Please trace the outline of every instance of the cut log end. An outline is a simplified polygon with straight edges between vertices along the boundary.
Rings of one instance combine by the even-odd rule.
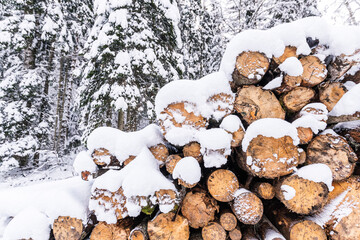
[[[82,220],[76,218],[72,218],[67,216],[60,216],[54,221],[53,226],[53,230],[54,236],[56,240],[76,240],[80,239],[83,229],[83,227]]]
[[[301,75],[302,81],[301,85],[307,87],[313,87],[325,80],[327,73],[326,65],[321,62],[320,59],[315,56],[313,56],[309,55],[300,59],[300,61],[303,67],[303,74]]]
[[[343,84],[339,82],[336,82],[332,83],[328,83],[321,85],[319,93],[319,100],[327,107],[328,111],[331,111],[336,104],[340,99],[347,91],[347,90]]]
[[[187,219],[180,215],[176,215],[175,221],[174,219],[175,213],[170,212],[166,214],[162,213],[157,216],[151,221],[149,221],[147,227],[150,240],[166,240],[170,239],[175,240],[180,240],[189,239],[190,233],[188,221]]]
[[[149,148],[150,151],[158,161],[162,162],[162,165],[164,165],[166,160],[169,155],[169,152],[167,148],[164,144],[159,144],[154,146],[153,146]]]
[[[315,92],[313,89],[305,87],[295,87],[295,88],[288,92],[283,95],[282,95],[281,99],[284,105],[288,111],[293,112],[297,112],[299,111],[312,100],[315,96]]]
[[[130,234],[130,228],[126,226],[122,226],[117,224],[108,224],[104,222],[101,222],[96,225],[91,234],[90,239],[91,240],[109,240],[124,239],[128,239],[128,238]]]
[[[170,172],[168,173],[172,174],[174,169],[176,165],[182,158],[178,155],[169,155],[168,158],[167,158],[165,163],[167,172]]]
[[[290,240],[294,239],[311,240],[325,240],[328,238],[327,237],[323,229],[317,224],[312,221],[304,220],[292,226],[290,233]]]
[[[241,240],[242,238],[242,234],[240,229],[241,228],[237,226],[237,227],[229,232],[229,238],[232,240]]]
[[[201,147],[199,143],[195,142],[190,142],[192,143],[187,144],[183,147],[183,151],[184,157],[194,157],[199,163],[202,162],[202,155],[200,151]]]
[[[202,236],[203,240],[215,240],[213,239],[220,240],[226,240],[226,232],[223,227],[219,224],[215,222],[211,222],[204,227],[202,229]]]
[[[237,196],[236,196],[231,205],[233,212],[236,216],[239,221],[245,224],[252,224],[252,225],[256,224],[261,220],[263,213],[263,206],[262,202],[254,193],[250,192],[247,191],[242,193]]]
[[[313,132],[311,128],[299,127],[297,127],[298,136],[300,140],[300,144],[307,144],[312,140],[313,136]]]
[[[268,200],[273,199],[275,196],[275,190],[274,186],[269,183],[265,182],[257,182],[259,183],[255,183],[252,189],[259,197]]]
[[[233,213],[229,212],[223,212],[220,216],[220,223],[223,228],[227,231],[231,231],[236,228],[237,224],[237,219],[235,215]]]
[[[223,202],[229,202],[233,200],[235,191],[239,188],[239,183],[237,178],[235,174],[229,170],[220,169],[215,171],[208,177],[207,184],[209,192],[216,200]]]

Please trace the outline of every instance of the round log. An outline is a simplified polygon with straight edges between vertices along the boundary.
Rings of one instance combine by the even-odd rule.
[[[261,220],[263,213],[263,205],[261,200],[253,193],[242,188],[237,191],[236,196],[231,204],[232,210],[235,215],[239,221],[245,224],[252,224],[252,225],[256,224]]]
[[[130,234],[130,228],[126,226],[124,226],[117,224],[108,224],[104,222],[99,222],[95,227],[92,232],[90,238],[90,240],[109,240],[128,239],[128,238]]]
[[[298,148],[294,145],[292,137],[286,136],[277,139],[272,137],[265,137],[259,134],[256,138],[252,139],[246,151],[246,153],[242,153],[237,159],[239,166],[254,176],[271,179],[282,176],[292,173],[299,162],[299,156]]]
[[[255,84],[259,82],[265,74],[269,67],[270,63],[268,59],[264,54],[257,52],[242,52],[236,59],[235,69],[232,76],[235,84],[239,86],[244,85]]]
[[[275,190],[274,186],[269,183],[265,182],[257,182],[252,186],[251,190],[256,193],[259,197],[268,200],[273,199],[275,196]]]
[[[91,156],[96,165],[103,167],[114,166],[120,166],[120,164],[116,157],[111,154],[107,149],[103,148],[99,148],[94,150]]]
[[[313,132],[311,128],[299,127],[297,127],[298,136],[300,140],[300,144],[307,144],[312,140],[313,136]]]
[[[347,91],[346,87],[341,83],[339,82],[335,82],[331,83],[327,82],[325,84],[321,85],[319,93],[319,100],[327,107],[328,111],[331,111],[336,104],[340,99]]]
[[[237,224],[237,219],[235,215],[231,212],[229,211],[225,211],[221,213],[220,218],[219,220],[222,227],[227,231],[231,231],[236,228]]]
[[[320,182],[316,182],[306,179],[300,177],[296,175],[291,175],[284,178],[277,183],[275,187],[276,191],[276,195],[279,200],[290,210],[296,213],[306,215],[315,213],[321,210],[324,206],[327,200],[328,196],[329,190],[325,183]],[[306,201],[303,200],[306,199]]]
[[[189,239],[190,233],[188,220],[179,214],[175,218],[175,214],[172,212],[167,213],[162,213],[156,216],[153,220],[149,221],[147,227],[150,240],[184,240]]]
[[[343,137],[334,135],[327,133],[329,134],[320,135],[314,138],[307,148],[307,157],[306,161],[308,164],[317,163],[323,163],[327,165],[331,170],[333,175],[333,179],[337,181],[345,179],[349,177],[353,173],[356,163],[357,159],[356,155],[350,146]]]
[[[83,227],[82,220],[79,219],[66,216],[60,216],[54,221],[53,226],[53,232],[55,240],[77,240],[81,238],[82,230],[83,232]]]
[[[298,57],[296,53],[297,49],[296,47],[290,46],[286,46],[283,53],[280,57],[273,57],[273,60],[278,64],[280,64],[284,62],[287,58],[292,57]]]
[[[237,178],[235,174],[229,170],[221,169],[213,171],[208,178],[207,182],[208,190],[212,197],[219,201],[224,202],[229,202],[233,200],[235,191],[239,188],[239,183]]]
[[[305,87],[295,87],[295,88],[281,96],[281,100],[288,111],[293,112],[297,112],[299,111],[306,105],[315,97],[315,92],[313,89]]]
[[[264,90],[260,87],[252,86],[244,86],[238,90],[235,101],[234,108],[249,125],[256,120],[263,118],[276,118],[285,119],[285,112],[280,103],[274,94],[270,91]]]
[[[230,114],[233,108],[234,100],[234,99],[233,95],[231,95],[223,93],[219,93],[212,96],[206,101],[212,104],[211,105],[215,111],[215,115],[211,116],[216,120],[217,120],[221,119]]]
[[[165,163],[167,172],[170,172],[168,173],[172,174],[174,169],[176,165],[182,158],[178,155],[169,155],[167,158]]]
[[[213,239],[220,240],[226,240],[226,232],[223,227],[219,224],[215,222],[210,222],[210,223],[203,227],[202,230],[202,236],[203,240],[215,240]]]
[[[202,155],[200,151],[201,147],[199,143],[195,142],[192,142],[187,144],[183,147],[183,151],[184,157],[194,157],[199,163],[202,162]]]
[[[299,165],[301,165],[305,163],[306,161],[306,153],[302,148],[298,148],[298,151],[300,155],[299,160]]]
[[[301,75],[302,81],[301,85],[307,87],[313,87],[325,80],[327,73],[326,65],[322,63],[318,57],[309,55],[304,57],[300,59],[300,61],[303,67],[303,74]]]
[[[242,238],[242,234],[239,226],[237,226],[237,227],[229,232],[229,238],[232,240],[241,240]]]
[[[164,144],[160,144],[153,146],[149,148],[150,151],[158,161],[162,162],[161,166],[163,166],[164,165],[166,160],[169,155],[169,152],[167,148]]]
[[[215,199],[212,198],[206,191],[199,189],[193,189],[192,191],[188,192],[183,200],[182,205],[181,211],[184,217],[188,219],[190,227],[194,228],[198,228],[203,227],[215,219],[215,212],[219,211],[219,207]]]
[[[238,130],[232,133],[232,138],[231,147],[235,148],[240,146],[244,136],[245,132],[243,128],[241,126]]]

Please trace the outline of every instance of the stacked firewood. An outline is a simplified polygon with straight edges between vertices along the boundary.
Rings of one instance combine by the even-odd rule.
[[[270,58],[260,51],[243,51],[238,53],[231,77],[231,81],[225,80],[229,89],[212,90],[203,99],[191,101],[191,96],[181,100],[157,103],[158,124],[164,137],[164,141],[153,146],[148,145],[149,150],[158,162],[161,174],[174,184],[175,189],[158,189],[153,196],[138,196],[135,200],[128,197],[122,187],[112,191],[98,187],[91,194],[92,205],[100,203],[106,211],[115,213],[116,222],[108,223],[95,209],[87,225],[68,217],[60,217],[53,224],[54,239],[83,239],[89,235],[91,240],[122,239],[141,240],[170,239],[176,240],[193,239],[215,240],[266,239],[360,239],[360,179],[357,161],[360,156],[360,111],[345,115],[331,114],[338,102],[360,83],[360,70],[355,73],[349,72],[352,67],[360,65],[359,59],[360,51],[347,55],[319,57],[327,47],[309,37],[308,42],[311,53],[307,55],[298,54],[295,46],[286,46],[281,56]],[[103,147],[92,150],[91,159],[97,165],[91,172],[82,168],[81,175],[84,180],[99,178],[110,171],[126,169],[138,156],[129,156],[125,159],[119,159],[114,152]],[[142,210],[136,217],[126,205],[130,201]],[[172,207],[166,211],[161,208],[164,204]],[[190,93],[195,84],[183,91]],[[285,66],[294,65],[295,71]],[[176,91],[183,92],[180,84]],[[223,77],[219,72],[215,77]]]

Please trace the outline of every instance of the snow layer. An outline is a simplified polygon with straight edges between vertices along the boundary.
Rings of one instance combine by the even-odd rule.
[[[137,156],[144,147],[151,147],[163,142],[163,136],[160,131],[160,128],[154,124],[150,124],[142,130],[134,132],[124,132],[120,130],[114,128],[108,127],[100,127],[96,129],[89,135],[87,143],[87,147],[91,153],[96,149],[103,148],[107,149],[112,154],[121,162],[127,159],[130,155]]]
[[[244,51],[257,51],[263,53],[269,58],[276,57],[280,57],[283,53],[286,46],[293,46],[297,48],[297,54],[302,54],[306,55],[310,54],[311,50],[306,41],[307,37],[318,39],[320,43],[329,47],[324,54],[337,56],[341,54],[345,54],[350,55],[360,48],[360,28],[355,26],[334,26],[322,18],[316,17],[310,17],[295,21],[290,23],[282,24],[267,30],[250,30],[244,31],[236,35],[229,43],[223,56],[220,68],[226,75],[229,81],[232,81],[232,76],[237,56]]]
[[[357,86],[352,87],[349,91],[344,94],[331,111],[330,110],[329,116],[333,116],[352,115],[356,113],[356,112],[360,112],[360,83],[355,85]]]
[[[173,171],[172,175],[174,179],[178,179],[178,178],[184,181],[189,184],[194,184],[199,182],[201,177],[201,168],[198,162],[195,158],[191,157],[185,157],[180,160],[176,165]]]
[[[81,151],[76,157],[74,161],[73,166],[75,170],[78,174],[81,174],[82,171],[88,171],[91,173],[95,173],[97,170],[98,169],[91,156],[91,153],[88,151]]]
[[[48,240],[50,236],[50,219],[43,213],[34,208],[30,207],[25,209],[15,216],[9,223],[5,229],[3,236],[4,240],[29,239],[40,240]]]
[[[270,90],[280,87],[282,83],[283,79],[283,75],[279,75],[281,76],[275,78],[268,83],[262,88],[265,90]]]
[[[221,93],[224,93],[234,97],[229,84],[223,72],[214,72],[196,81],[188,80],[179,80],[170,82],[160,89],[155,100],[155,109],[158,120],[161,116],[161,113],[169,104],[181,102],[186,102],[195,104],[196,108],[194,110],[196,114],[201,114],[203,117],[208,118],[214,117],[216,120],[220,120],[227,112],[217,111],[218,106],[213,106],[215,105],[207,100],[214,95]],[[222,106],[222,107],[226,107],[231,111],[232,109],[232,105]]]
[[[360,127],[360,120],[353,120],[355,121],[343,122],[339,123],[334,126],[333,128],[334,130],[349,129],[355,129]]]
[[[325,164],[317,163],[319,164],[312,164],[302,167],[301,168],[297,170],[295,174],[304,179],[307,179],[316,182],[322,182],[326,184],[330,192],[331,191],[335,188],[332,185],[332,173],[330,168]]]
[[[240,119],[240,118],[235,115],[227,115],[222,121],[220,125],[220,128],[224,129],[226,131],[233,133],[239,130],[239,128],[241,128],[245,131],[244,127]]]
[[[176,189],[172,182],[165,177],[159,170],[159,164],[150,151],[145,146],[138,156],[126,166],[122,169],[118,171],[116,170],[110,170],[95,180],[91,190],[94,195],[96,189],[101,189],[108,190],[111,192],[116,192],[121,186],[124,194],[128,200],[125,205],[128,210],[130,216],[138,216],[141,211],[141,206],[135,204],[128,199],[138,196],[150,197],[154,195],[157,190],[166,189],[176,191]],[[114,215],[110,215],[106,213],[104,208],[95,201],[90,200],[89,209],[94,210],[97,216],[99,221],[105,221],[109,223],[115,223],[116,219]],[[164,210],[166,206],[160,206],[160,210]]]
[[[296,193],[296,190],[292,187],[288,185],[282,185],[281,187],[282,193],[285,199],[286,200],[290,200],[295,197]]]
[[[273,239],[282,240],[286,240],[280,233],[275,231],[276,230],[269,229],[268,231],[267,229],[266,235],[264,239],[265,240],[275,240]]]
[[[290,136],[293,140],[294,145],[299,145],[299,140],[296,127],[288,122],[284,120],[276,118],[264,118],[255,121],[248,127],[245,133],[244,138],[242,142],[242,151],[246,152],[251,140],[255,138],[260,135],[267,137],[272,137],[277,139],[286,136]]]
[[[310,115],[306,115],[297,119],[293,122],[291,123],[296,127],[311,128],[312,132],[316,134],[318,134],[319,130],[323,130],[325,129],[327,125],[326,122],[320,121],[317,120],[314,116]]]
[[[314,132],[312,133],[318,134],[320,130],[324,130],[327,126],[326,122],[328,118],[327,113],[328,115],[328,111],[325,105],[321,103],[310,103],[303,107],[299,113],[300,117],[293,122],[291,123],[296,127],[312,128],[310,129]]]
[[[280,70],[286,73],[287,75],[292,76],[298,76],[302,75],[303,71],[303,68],[301,62],[295,57],[288,57],[283,63],[279,65]]]

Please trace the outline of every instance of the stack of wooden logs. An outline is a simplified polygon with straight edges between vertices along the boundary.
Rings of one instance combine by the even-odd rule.
[[[137,240],[190,239],[218,240],[263,239],[318,239],[360,239],[360,179],[357,161],[360,156],[360,123],[354,122],[357,126],[349,128],[336,123],[360,120],[360,111],[350,115],[327,118],[327,128],[334,130],[337,134],[330,131],[324,134],[317,134],[311,128],[301,127],[297,128],[300,145],[296,147],[289,136],[278,138],[258,135],[251,140],[246,150],[241,145],[245,132],[242,128],[232,134],[231,155],[227,156],[228,162],[220,168],[206,168],[202,165],[202,178],[198,183],[190,184],[179,178],[176,183],[179,193],[169,197],[179,199],[177,207],[169,213],[160,213],[157,209],[134,218],[128,217],[124,218],[120,217],[117,224],[109,224],[96,221],[96,216],[91,217],[87,225],[83,225],[81,221],[67,217],[61,217],[53,223],[53,235],[56,240],[67,239],[83,239],[90,235],[90,240],[125,239]],[[280,118],[290,123],[301,117],[300,110],[318,115],[325,114],[323,109],[311,105],[304,109],[309,103],[323,103],[329,112],[347,91],[344,83],[350,81],[360,84],[360,70],[355,74],[347,74],[348,69],[360,62],[346,60],[346,56],[328,57],[322,62],[315,54],[323,47],[314,45],[309,56],[296,55],[296,47],[288,46],[281,57],[269,59],[263,54],[258,52],[243,52],[238,55],[232,77],[231,88],[236,95],[233,114],[239,117],[246,128],[257,120],[267,118]],[[158,160],[163,162],[162,173],[170,178],[177,163],[185,157],[193,157],[200,163],[204,160],[200,144],[195,141],[180,147],[169,144],[153,146],[150,150]],[[310,180],[293,173],[294,169],[317,163],[325,164],[330,168],[333,178],[333,191],[324,182]],[[99,169],[99,173],[117,165],[116,158],[105,149],[97,149],[92,156]],[[295,57],[301,62],[303,69],[302,75],[294,77],[281,72],[278,66],[290,57]],[[171,104],[166,110],[171,114],[172,107],[187,119],[186,124],[197,126],[202,123],[202,118],[186,111],[183,103]],[[281,85],[268,91],[262,88],[282,73],[283,79]],[[110,156],[112,160],[108,165],[99,160],[99,156]],[[220,123],[212,122],[206,128],[217,128]],[[90,173],[84,171],[82,177],[86,181]],[[127,164],[136,156],[131,156],[123,165]],[[106,194],[102,196],[105,200],[110,197]],[[113,206],[120,203],[112,202]]]

